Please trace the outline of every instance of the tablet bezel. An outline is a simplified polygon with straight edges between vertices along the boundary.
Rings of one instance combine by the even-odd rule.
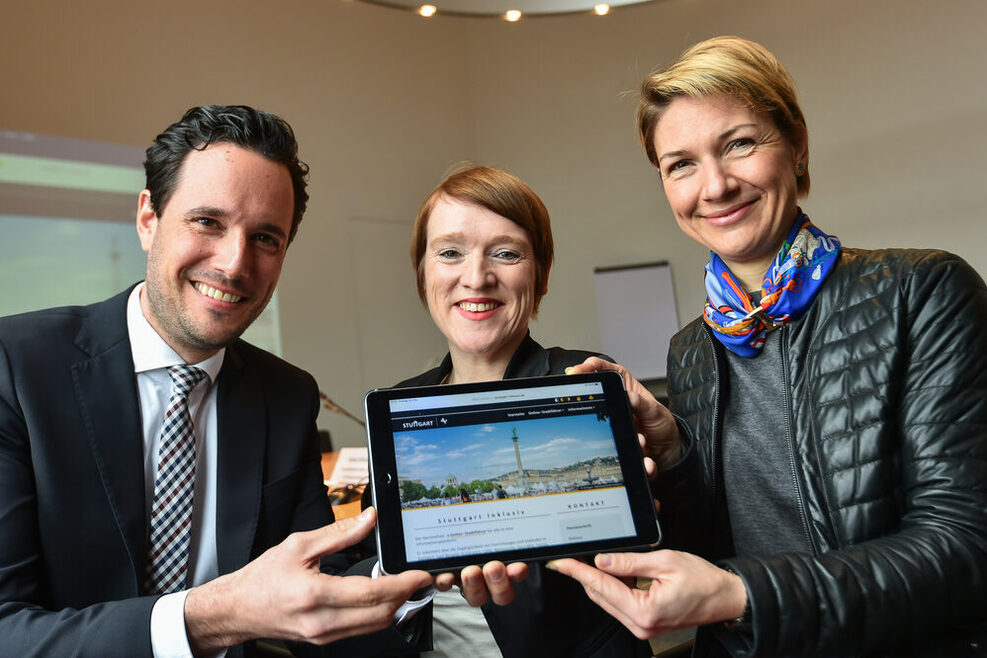
[[[644,468],[632,414],[620,375],[612,371],[599,371],[594,373],[523,378],[488,382],[372,390],[365,396],[365,413],[369,454],[370,487],[378,516],[376,539],[381,569],[386,573],[398,573],[411,569],[419,569],[434,573],[456,571],[468,565],[483,564],[491,560],[531,562],[603,552],[651,550],[661,542],[661,531],[655,513],[653,497]],[[409,562],[406,557],[395,449],[389,406],[391,400],[429,396],[542,387],[598,381],[602,386],[635,531],[631,536],[490,553],[480,553]]]

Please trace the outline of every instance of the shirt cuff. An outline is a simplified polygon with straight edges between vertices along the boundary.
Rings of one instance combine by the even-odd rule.
[[[407,601],[395,612],[393,620],[394,625],[400,629],[401,624],[413,618],[416,613],[431,602],[438,590],[433,586],[428,586],[415,592],[412,599]],[[371,572],[371,577],[374,579],[381,575],[379,562],[375,562]]]
[[[184,606],[189,590],[163,595],[157,600],[152,609],[150,624],[152,653],[155,658],[192,658],[192,652],[187,637],[184,616]]]
[[[193,658],[191,649],[187,636],[187,630],[185,625],[184,610],[185,601],[190,590],[186,590],[161,596],[152,608],[151,617],[151,638],[152,654],[154,658]],[[209,656],[211,658],[224,658],[227,652],[225,648]]]

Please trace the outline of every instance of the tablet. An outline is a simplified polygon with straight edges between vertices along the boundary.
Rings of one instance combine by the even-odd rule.
[[[660,532],[631,413],[620,375],[603,371],[589,374],[541,377],[468,384],[373,390],[365,398],[372,494],[378,517],[376,540],[381,568],[388,574],[416,568],[437,573],[491,561],[536,561],[601,552],[651,549],[659,544]]]

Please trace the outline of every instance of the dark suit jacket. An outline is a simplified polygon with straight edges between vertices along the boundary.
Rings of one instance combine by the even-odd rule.
[[[0,319],[0,656],[150,656],[150,612],[158,597],[138,595],[147,552],[147,530],[142,437],[137,386],[126,323],[127,292],[92,306],[57,308]],[[220,575],[235,570],[294,531],[314,529],[334,520],[323,482],[315,421],[319,407],[318,388],[309,374],[239,339],[228,348],[218,382],[217,552]],[[362,650],[374,654],[392,640],[402,645],[405,639],[392,629],[383,633],[383,644]],[[323,570],[337,572],[346,565],[340,556],[324,559]]]
[[[488,603],[481,608],[502,654],[508,658],[631,658],[652,655],[648,643],[637,639],[619,623],[589,599],[578,581],[545,569],[542,564],[532,563],[527,580],[515,586],[516,596],[511,604],[504,606]],[[581,363],[590,356],[607,356],[555,347],[544,349],[528,335],[514,354],[505,372],[504,379],[563,374],[566,367]],[[399,387],[440,384],[453,367],[448,353],[439,366],[418,376],[400,383]]]

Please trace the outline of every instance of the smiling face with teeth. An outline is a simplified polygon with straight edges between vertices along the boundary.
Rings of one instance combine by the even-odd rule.
[[[535,303],[535,266],[530,238],[524,229],[512,221],[478,205],[462,202],[443,196],[436,203],[428,217],[426,245],[423,261],[425,297],[432,319],[447,339],[455,370],[462,370],[466,363],[480,361],[506,366],[526,334]]]
[[[181,167],[178,183],[164,209],[155,210],[146,189],[140,195],[136,225],[143,249],[148,253],[146,284],[141,295],[142,311],[154,329],[188,363],[201,362],[238,337],[264,309],[276,287],[287,247],[294,202],[292,183],[287,168],[257,153],[224,142],[188,153]]]

